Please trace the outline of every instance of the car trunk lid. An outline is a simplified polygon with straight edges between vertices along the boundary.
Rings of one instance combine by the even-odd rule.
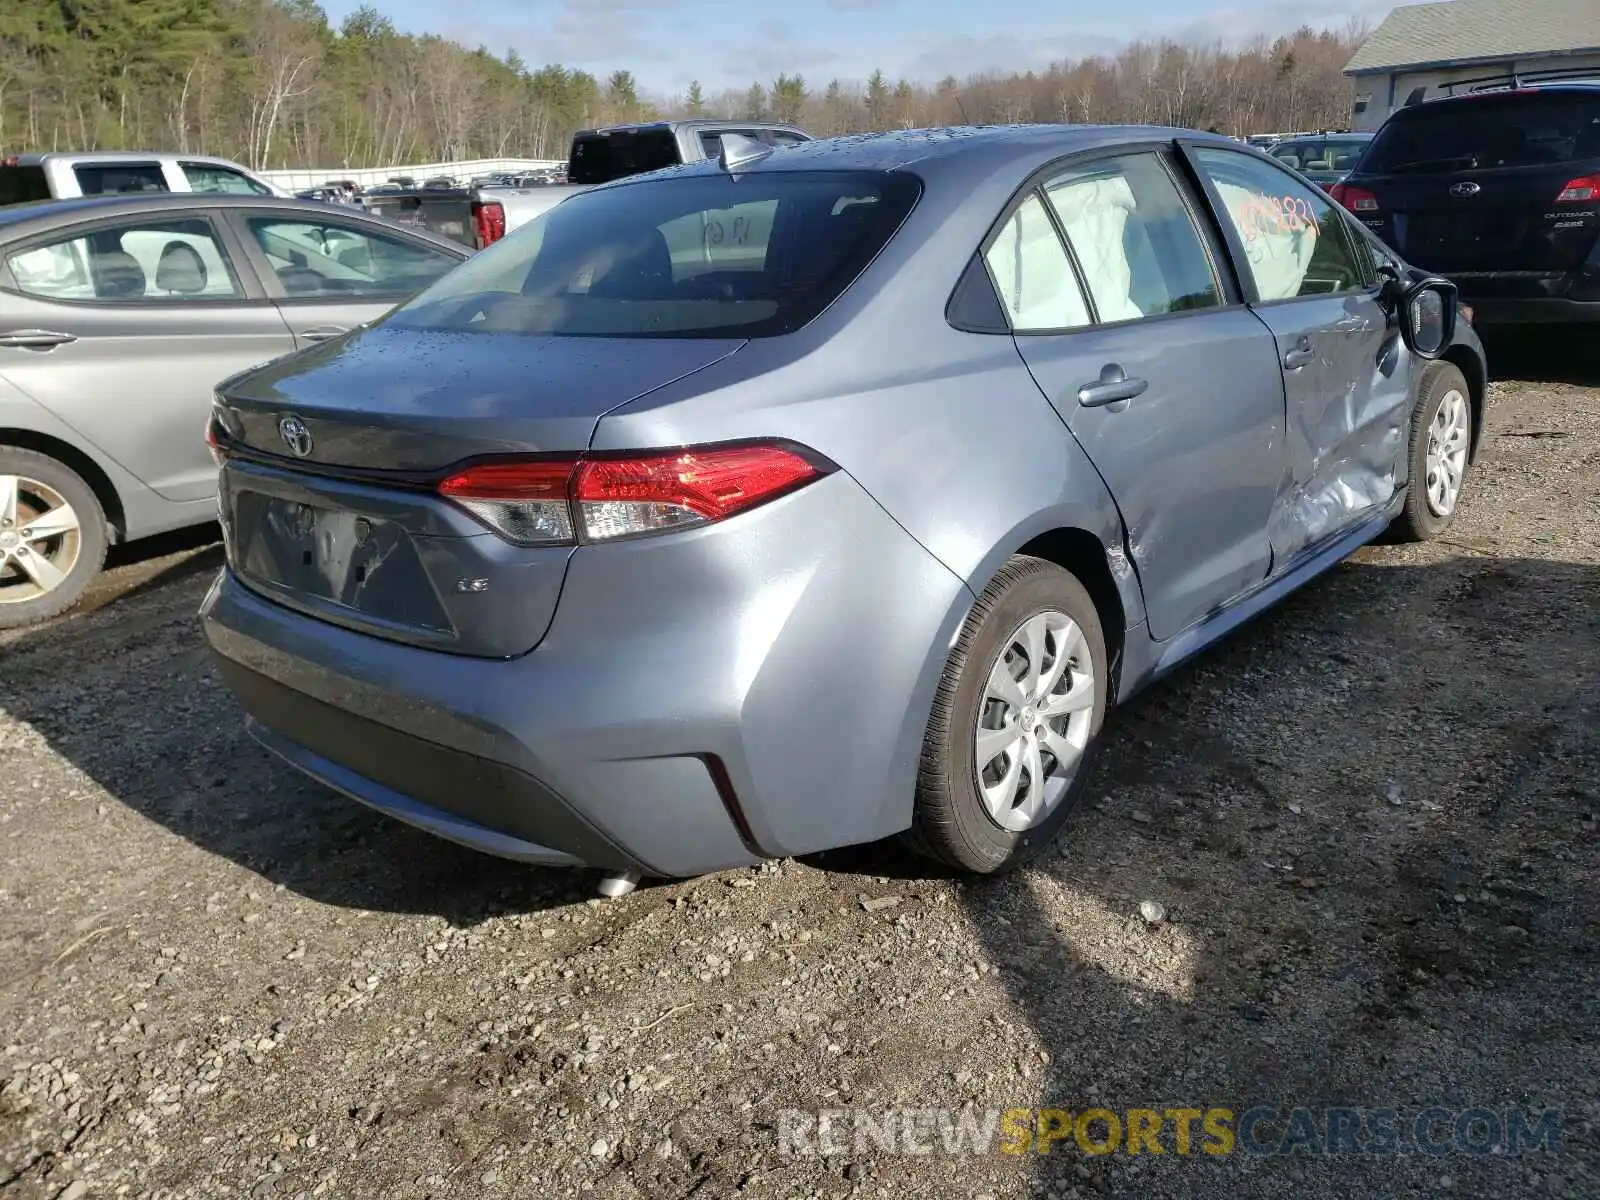
[[[614,338],[492,334],[379,325],[274,362],[222,387],[218,407],[228,433],[255,451],[335,474],[342,468],[408,473],[438,471],[471,456],[584,450],[598,420],[608,411],[691,374],[739,349],[739,339]],[[279,424],[289,415],[299,419],[307,433],[307,449],[302,455],[284,437]]]
[[[462,654],[505,658],[528,651],[543,637],[554,612],[571,547],[513,545],[436,491],[438,481],[462,460],[525,454],[577,455],[587,448],[600,415],[732,354],[742,341],[485,336],[469,333],[378,328],[279,361],[222,387],[215,410],[224,455],[221,503],[230,566],[248,586],[290,608],[379,637]]]

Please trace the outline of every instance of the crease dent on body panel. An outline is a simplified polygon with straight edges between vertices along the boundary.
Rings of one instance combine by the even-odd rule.
[[[1276,565],[1291,562],[1295,556],[1390,502],[1399,483],[1399,468],[1404,451],[1409,388],[1395,396],[1380,389],[1362,389],[1350,385],[1338,404],[1329,404],[1320,411],[1321,421],[1303,425],[1291,411],[1289,422],[1291,439],[1299,442],[1310,471],[1306,478],[1291,480],[1284,502],[1274,507],[1269,537]]]

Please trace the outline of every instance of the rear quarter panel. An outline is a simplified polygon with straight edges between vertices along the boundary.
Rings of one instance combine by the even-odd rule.
[[[117,531],[125,541],[190,524],[201,523],[215,515],[215,504],[176,504],[165,500],[141,483],[95,445],[33,400],[7,379],[0,363],[0,444],[16,444],[32,435],[65,443],[89,459],[100,472],[115,494],[123,515],[123,529]]]

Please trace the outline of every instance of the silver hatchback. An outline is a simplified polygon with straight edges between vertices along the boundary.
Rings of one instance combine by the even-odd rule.
[[[368,323],[448,271],[469,254],[466,248],[347,210],[279,198],[191,193],[80,198],[0,207],[0,629],[54,616],[74,603],[98,572],[109,544],[213,520],[216,515],[216,469],[202,437],[214,385],[225,377]]]

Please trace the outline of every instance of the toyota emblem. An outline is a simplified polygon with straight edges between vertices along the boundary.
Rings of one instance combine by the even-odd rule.
[[[1450,189],[1451,194],[1458,197],[1469,197],[1477,195],[1481,191],[1481,187],[1477,182],[1464,181],[1452,185]]]
[[[278,431],[283,442],[296,457],[304,458],[310,454],[313,447],[313,440],[310,430],[300,417],[291,414],[282,417],[278,423]]]

